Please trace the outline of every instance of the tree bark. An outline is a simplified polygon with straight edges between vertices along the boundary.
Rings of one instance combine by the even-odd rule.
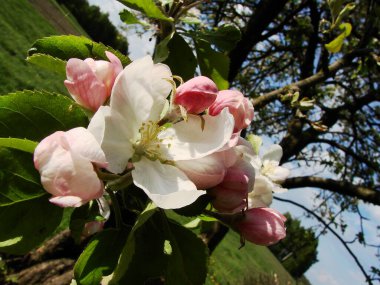
[[[295,177],[286,179],[282,185],[286,188],[314,187],[319,188],[352,197],[355,197],[366,202],[371,203],[375,205],[380,205],[380,191],[356,185],[346,181],[337,181],[332,179],[319,177],[307,176],[302,177]]]
[[[229,82],[232,82],[238,73],[248,55],[256,44],[261,41],[262,32],[266,29],[269,25],[279,14],[283,9],[288,0],[262,0],[261,2],[250,18],[247,26],[245,31],[243,32],[241,40],[237,44],[235,48],[231,51],[229,55],[230,61],[230,68],[228,78]]]

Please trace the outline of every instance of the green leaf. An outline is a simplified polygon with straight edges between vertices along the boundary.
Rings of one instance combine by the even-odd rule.
[[[12,149],[0,147],[0,207],[10,205],[42,196],[47,193],[43,189],[40,183],[40,175],[34,167],[33,160],[33,156],[29,153]]]
[[[108,60],[105,54],[105,50],[111,52],[117,56],[120,60],[124,66],[131,62],[129,58],[118,51],[106,46],[101,43],[94,42],[87,38],[82,36],[65,35],[63,36],[52,36],[43,38],[36,41],[28,52],[28,55],[31,56],[38,53],[41,54],[47,54],[53,57],[63,60],[67,60],[71,58],[77,58],[81,59],[90,58]]]
[[[8,206],[0,207],[0,242],[3,246],[0,248],[0,252],[3,252],[11,254],[25,254],[39,245],[54,232],[59,225],[62,219],[63,209],[52,204],[48,201],[47,196],[42,196],[42,197]]]
[[[204,210],[210,202],[211,201],[211,197],[207,195],[203,195],[199,197],[198,197],[196,201],[189,205],[181,208],[175,209],[173,209],[173,211],[180,215],[188,217],[192,217],[197,216],[203,213]]]
[[[28,59],[25,59],[30,63],[31,63],[41,68],[43,68],[49,71],[51,71],[61,75],[64,79],[66,76],[66,64],[67,62],[58,58],[45,54],[36,53],[26,58]]]
[[[241,34],[240,29],[233,24],[226,24],[213,30],[207,31],[200,33],[199,38],[203,39],[216,46],[219,50],[223,52],[227,52],[233,49],[241,38]]]
[[[25,139],[11,138],[0,138],[0,147],[6,147],[15,149],[20,150],[26,152],[33,153],[38,143],[36,142]]]
[[[171,40],[174,35],[174,32],[171,33],[161,41],[159,43],[156,47],[154,53],[154,62],[156,63],[160,63],[164,61],[168,58],[169,54],[169,50],[168,45],[169,41]]]
[[[135,274],[142,271],[138,270],[137,271],[132,267],[137,266],[137,268],[142,264],[136,264],[136,257],[133,256],[136,254],[140,254],[145,252],[146,256],[150,255],[150,254],[160,250],[159,247],[160,246],[159,239],[154,239],[150,242],[144,247],[143,243],[144,233],[144,226],[156,212],[157,208],[151,203],[146,208],[139,216],[129,235],[127,240],[123,248],[120,258],[119,262],[114,272],[113,278],[109,284],[124,284],[119,281],[127,276]],[[147,268],[149,270],[145,270],[145,275],[149,275],[151,270],[153,274],[159,271],[160,261],[151,258],[150,261],[153,262],[158,262],[157,267]],[[142,284],[142,282],[133,282],[134,278],[139,278],[137,277],[131,277],[130,281],[129,279],[130,284]],[[142,248],[137,248],[140,243],[141,243]],[[136,249],[141,251],[136,253]]]
[[[330,9],[331,15],[334,23],[338,15],[341,7],[344,1],[345,0],[329,0],[327,1]]]
[[[139,24],[145,26],[149,26],[149,24],[145,22],[141,21],[132,13],[128,10],[126,9],[119,13],[120,18],[124,23],[129,24]]]
[[[247,137],[247,139],[250,143],[251,144],[255,154],[258,154],[261,146],[262,144],[262,138],[259,136],[253,134],[249,134]]]
[[[86,248],[80,256],[75,265],[74,270],[74,275],[78,285],[87,285],[100,284],[102,276],[106,276],[111,274],[116,266],[122,249],[128,233],[126,230],[106,229],[94,236],[88,244]]]
[[[172,22],[173,20],[170,18],[166,17],[163,13],[156,5],[153,0],[117,0],[126,6],[130,8],[141,12],[147,16],[147,17],[162,20],[168,21]]]
[[[202,75],[206,76],[212,79],[216,84],[219,90],[223,90],[228,89],[229,85],[228,80],[229,62],[229,58],[221,52],[217,52],[213,50],[208,42],[203,40],[198,40],[200,41],[196,41],[196,49],[198,61],[201,71]]]
[[[101,216],[99,212],[99,207],[97,202],[95,201],[91,201],[80,207],[74,209],[73,214],[72,212],[69,228],[70,226],[71,235],[77,243],[79,243],[85,224],[92,221],[98,220]]]
[[[208,256],[207,249],[203,242],[193,233],[189,230],[167,219],[163,212],[155,212],[149,219],[136,230],[132,231],[124,248],[120,259],[119,264],[114,273],[114,277],[109,284],[144,284],[161,280],[165,280],[165,285],[177,285],[204,284],[205,279],[207,272],[207,260]],[[144,269],[141,271],[141,264],[144,264]]]
[[[355,3],[349,3],[345,5],[345,6],[340,12],[332,28],[333,30],[333,27],[339,25],[346,16],[356,7]]]
[[[197,61],[194,55],[192,50],[189,46],[187,42],[181,36],[176,33],[167,45],[169,50],[169,55],[164,63],[170,67],[173,74],[180,76],[186,81],[194,77],[195,70],[197,66]]]
[[[195,284],[204,284],[207,273],[208,250],[204,243],[191,231],[169,220],[168,228],[166,228],[168,234],[170,238],[171,244],[173,251],[169,259],[167,270],[167,275],[165,281],[165,285],[188,284],[190,285]]]
[[[181,17],[180,19],[183,23],[191,25],[198,25],[202,23],[201,19],[198,18],[200,17],[192,16],[184,16],[186,17]]]
[[[0,96],[0,137],[26,138],[30,140],[39,141],[54,132],[60,130],[65,131],[75,127],[81,126],[86,127],[88,124],[88,119],[82,108],[71,99],[65,96],[42,91],[21,91],[11,94]]]
[[[342,33],[329,43],[324,45],[329,52],[333,53],[336,53],[340,51],[342,47],[344,39],[350,35],[352,28],[351,24],[347,23],[343,23],[338,27],[342,30],[344,30]]]

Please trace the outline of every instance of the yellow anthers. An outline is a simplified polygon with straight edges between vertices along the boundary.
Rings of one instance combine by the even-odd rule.
[[[175,163],[170,161],[163,158],[161,150],[161,144],[164,140],[158,138],[159,133],[167,127],[163,126],[160,126],[155,122],[150,121],[143,123],[139,130],[140,134],[140,139],[136,141],[133,145],[134,151],[135,149],[134,155],[132,160],[136,161],[140,160],[142,156],[144,156],[149,159],[153,161],[158,160],[162,163],[170,164]]]
[[[264,162],[262,168],[261,172],[263,175],[267,175],[274,172],[275,168],[279,165],[277,165],[272,162]]]

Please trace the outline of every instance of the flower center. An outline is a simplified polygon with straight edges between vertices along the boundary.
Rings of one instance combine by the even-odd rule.
[[[135,151],[131,162],[135,162],[140,160],[142,156],[144,156],[149,159],[153,161],[158,160],[162,163],[169,164],[173,164],[175,163],[164,158],[162,152],[162,146],[163,148],[162,142],[163,140],[158,138],[159,133],[167,127],[163,126],[160,126],[156,123],[152,121],[148,121],[143,123],[139,130],[140,135],[140,139],[136,141],[133,145]]]
[[[271,174],[276,170],[274,169],[278,166],[277,163],[269,161],[264,161],[263,164],[261,171],[261,174],[267,176]]]

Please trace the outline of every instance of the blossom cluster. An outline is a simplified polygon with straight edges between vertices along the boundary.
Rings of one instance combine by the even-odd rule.
[[[108,61],[88,59],[70,59],[67,64],[67,78],[65,85],[75,101],[94,114],[87,128],[79,127],[64,132],[59,131],[42,140],[35,150],[34,159],[35,167],[39,170],[43,187],[52,195],[51,202],[63,207],[78,207],[94,199],[101,199],[105,192],[104,174],[112,174],[116,177],[131,177],[135,185],[142,189],[157,206],[164,209],[176,209],[192,204],[202,195],[209,195],[214,212],[235,216],[230,226],[241,233],[247,240],[264,245],[272,244],[285,236],[285,217],[275,210],[268,208],[272,200],[272,192],[285,191],[279,184],[290,174],[286,168],[279,166],[282,150],[279,145],[272,145],[261,158],[253,149],[251,144],[240,136],[241,131],[250,125],[254,116],[254,110],[250,101],[238,90],[219,90],[212,80],[203,76],[198,76],[184,83],[172,73],[167,65],[154,63],[149,56],[136,60],[123,68],[118,58],[107,51]]]

